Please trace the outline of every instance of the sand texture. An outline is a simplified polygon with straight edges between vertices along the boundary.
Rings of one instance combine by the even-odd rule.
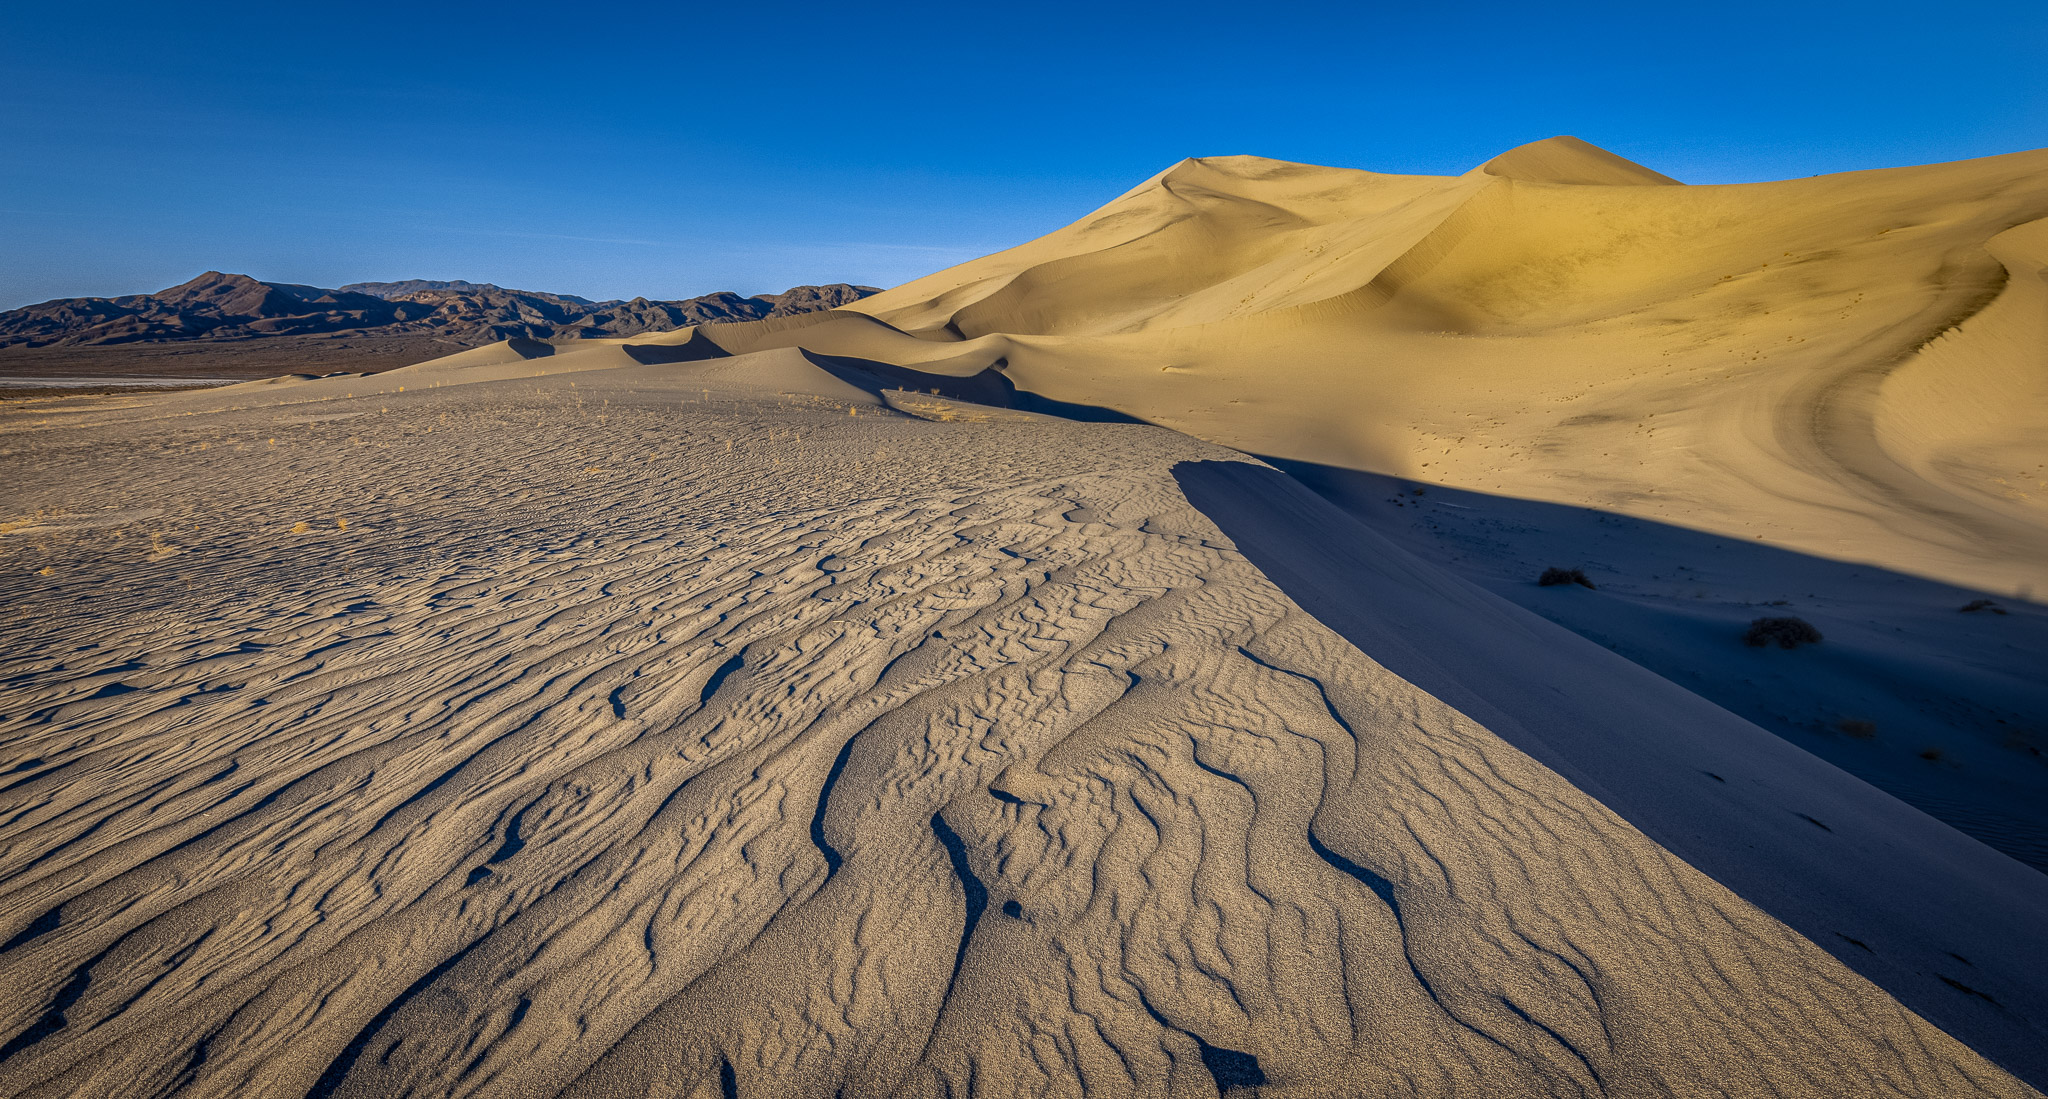
[[[1372,658],[1300,604],[1218,527],[1270,496],[1238,453],[1154,426],[1073,422],[902,392],[794,350],[696,360],[608,342],[544,358],[477,353],[367,379],[287,380],[12,416],[3,426],[19,522],[0,544],[7,617],[0,743],[0,1093],[11,1095],[1547,1095],[2018,1096],[2037,1093],[1492,729]],[[1886,833],[1840,838],[1851,858],[1917,859],[1913,844],[1971,843],[1816,761]],[[2040,890],[1928,858],[1924,879],[2010,921]],[[1438,577],[1408,591],[1456,637],[1470,600],[1522,614],[1388,545],[1382,564]],[[1810,848],[1823,833],[1776,806],[1778,845]],[[1524,615],[1522,647],[1579,643],[1563,629]],[[1990,996],[2026,961],[1978,957]],[[1310,523],[1340,515],[1303,491]]]

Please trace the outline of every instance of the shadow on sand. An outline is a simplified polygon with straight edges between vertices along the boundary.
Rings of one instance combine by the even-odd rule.
[[[1582,789],[1677,856],[1787,924],[1936,1024],[2038,1087],[2048,1083],[2048,934],[2048,877],[1934,819],[1636,662],[1525,610],[1366,526],[1282,471],[1242,462],[1187,462],[1173,471],[1186,497],[1295,602],[1389,671],[1456,708]],[[1737,632],[1731,648],[1743,659],[1807,655],[1747,650]],[[1601,597],[1572,585],[1540,592],[1562,598]]]
[[[2048,870],[2048,674],[2048,611],[2029,601],[1594,509],[1497,496],[1308,463],[1265,459],[1354,518],[1409,551],[1642,665],[2026,863]],[[1793,651],[1749,647],[1740,641],[1750,621],[1765,616],[1795,616],[1816,625],[1825,641]],[[1547,568],[1583,568],[1596,588],[1538,586],[1537,577]]]
[[[1018,388],[1002,370],[1008,364],[1002,359],[976,374],[960,377],[923,372],[878,361],[839,356],[828,356],[802,349],[802,353],[809,362],[846,383],[879,395],[885,390],[896,389],[928,393],[948,399],[1063,418],[1082,422],[1142,424],[1146,422],[1110,408],[1060,401]]]

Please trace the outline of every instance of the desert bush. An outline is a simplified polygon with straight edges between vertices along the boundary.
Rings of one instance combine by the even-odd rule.
[[[1979,598],[1961,607],[1960,611],[1964,613],[1971,613],[1988,610],[1995,614],[2003,615],[2007,613],[2004,609],[1996,605],[1992,599]]]
[[[1538,581],[1540,586],[1558,586],[1568,584],[1576,584],[1593,590],[1596,586],[1589,580],[1583,570],[1578,568],[1565,569],[1553,566],[1545,569]]]
[[[1797,617],[1761,617],[1752,621],[1743,637],[1744,642],[1753,647],[1763,647],[1773,642],[1785,649],[1792,649],[1802,644],[1820,643],[1823,639],[1822,634],[1811,624]]]

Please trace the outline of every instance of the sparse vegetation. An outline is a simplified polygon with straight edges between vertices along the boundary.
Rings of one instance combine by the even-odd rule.
[[[1796,617],[1761,617],[1752,621],[1743,637],[1745,643],[1753,647],[1764,647],[1774,642],[1783,649],[1792,649],[1802,644],[1817,644],[1824,639],[1819,630],[1804,620]]]
[[[1937,747],[1929,747],[1918,753],[1918,757],[1924,760],[1932,762],[1938,761],[1942,758],[1943,754],[1942,750]]]
[[[1960,612],[1965,613],[1973,613],[1987,610],[1994,614],[2003,615],[2007,613],[2004,609],[1996,605],[1994,601],[1986,598],[1979,598],[1961,607]]]
[[[1538,585],[1548,587],[1575,584],[1591,589],[1597,590],[1581,568],[1566,569],[1553,566],[1546,569],[1539,578]]]
[[[1862,738],[1868,738],[1874,736],[1876,728],[1875,723],[1869,720],[1850,718],[1842,718],[1837,723],[1837,729],[1842,732],[1851,736]]]

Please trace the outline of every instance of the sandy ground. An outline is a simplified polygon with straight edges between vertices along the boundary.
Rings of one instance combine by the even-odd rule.
[[[16,1095],[784,1094],[1525,1094],[2026,1095],[2028,1088],[1513,744],[1363,653],[1276,587],[1182,491],[1188,471],[1238,465],[1238,454],[1155,427],[1067,422],[852,386],[792,351],[692,363],[645,363],[608,345],[543,361],[487,352],[390,374],[95,402],[3,423],[17,519],[0,545],[7,605],[0,895],[0,1090]],[[1970,842],[1843,776],[1887,825],[1851,845]],[[1920,869],[1979,908],[2026,901],[2025,888],[1932,858]],[[1952,977],[1984,996],[2027,994],[2022,949]],[[1788,849],[1823,834],[1784,811]]]

